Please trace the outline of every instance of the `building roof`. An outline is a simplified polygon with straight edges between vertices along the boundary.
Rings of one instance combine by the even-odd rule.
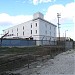
[[[56,25],[40,17],[39,18],[40,15],[45,16],[40,12],[38,12],[34,13],[33,16],[34,16],[35,13],[35,15],[35,17],[38,13],[39,15],[37,18],[33,18],[33,19],[22,23],[14,26],[10,27],[6,29],[3,30],[6,30],[13,27],[23,24],[30,21],[38,20],[39,19],[48,23],[55,26],[56,28],[57,26]]]
[[[40,18],[35,18],[37,19],[33,19],[33,21],[36,20],[40,19],[41,20],[46,22],[57,27],[56,25],[44,19]]]

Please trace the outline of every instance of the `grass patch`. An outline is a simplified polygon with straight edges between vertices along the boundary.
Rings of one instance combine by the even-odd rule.
[[[12,48],[8,47],[0,47],[0,54],[13,54],[26,53],[33,53],[38,50],[37,48],[39,47],[25,47],[21,48],[17,47],[10,47]]]
[[[10,70],[14,70],[14,69],[23,67],[24,65],[28,63],[28,58],[31,60],[35,61],[37,58],[36,56],[38,55],[42,57],[48,55],[52,56],[50,57],[52,58],[59,53],[62,52],[63,48],[59,48],[61,49],[59,51],[58,47],[50,47],[38,46],[36,47],[20,47],[22,48],[18,47],[0,47],[0,72]],[[32,54],[29,56],[25,56],[28,54]]]

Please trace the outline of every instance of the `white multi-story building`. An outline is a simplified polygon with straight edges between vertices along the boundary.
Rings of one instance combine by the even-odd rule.
[[[9,28],[4,30],[4,33],[7,33],[8,31],[8,35],[13,34],[13,36],[7,36],[4,38],[25,38],[23,39],[33,38],[33,40],[49,40],[54,41],[56,38],[56,25],[53,24],[49,22],[44,19],[44,15],[42,13],[38,12],[33,15],[33,19],[31,20],[20,24]]]

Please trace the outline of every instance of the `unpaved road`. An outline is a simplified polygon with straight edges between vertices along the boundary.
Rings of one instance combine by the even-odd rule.
[[[14,72],[21,73],[23,75],[75,75],[75,50],[69,50],[69,51],[61,53],[62,54],[57,55],[54,59],[50,59],[46,62],[38,62],[38,65],[33,68],[28,69],[24,68],[21,69]]]

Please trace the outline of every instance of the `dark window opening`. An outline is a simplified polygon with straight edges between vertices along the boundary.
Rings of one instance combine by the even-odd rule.
[[[18,27],[17,30],[18,32]]]
[[[36,29],[36,33],[37,35],[37,31]]]
[[[47,31],[44,32],[47,34]]]
[[[31,27],[32,29],[32,25],[31,23]]]
[[[18,32],[17,35],[18,37]]]
[[[24,33],[23,31],[23,35],[24,37]]]
[[[47,29],[47,24],[45,24],[45,25]]]
[[[50,25],[50,29],[51,31],[51,27]]]
[[[13,28],[12,31],[13,33]]]
[[[37,24],[36,22],[36,26],[37,28]]]
[[[23,29],[24,31],[24,27],[23,25]]]
[[[31,33],[32,35],[32,31],[31,29]]]
[[[50,35],[51,37],[51,33],[50,31]]]

